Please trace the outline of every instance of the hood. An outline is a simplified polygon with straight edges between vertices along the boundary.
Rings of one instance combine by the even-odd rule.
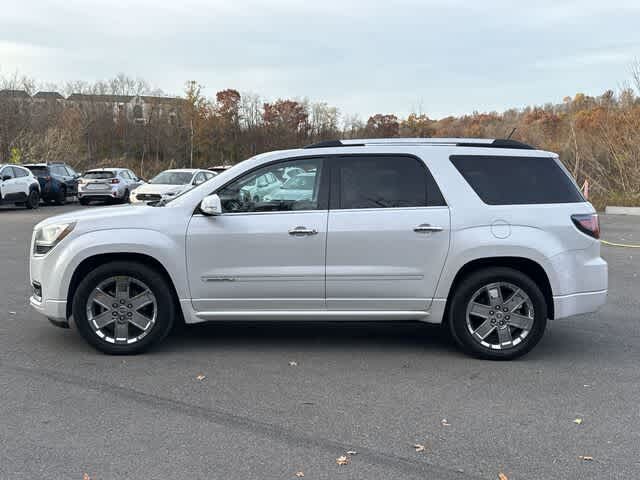
[[[79,225],[89,225],[95,222],[107,224],[110,219],[117,219],[121,224],[132,225],[138,225],[145,222],[138,217],[148,217],[153,207],[125,205],[99,208],[84,209],[71,212],[50,217],[38,223],[33,229],[36,229],[46,225],[75,222]]]
[[[176,185],[154,184],[145,184],[133,190],[137,194],[141,193],[148,194],[158,194],[162,195],[170,193],[178,194],[192,187],[190,184],[184,185]]]

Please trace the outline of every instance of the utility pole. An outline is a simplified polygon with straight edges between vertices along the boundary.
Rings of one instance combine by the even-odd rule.
[[[193,123],[193,119],[191,119],[190,124],[191,133],[190,138],[190,168],[193,168],[193,144],[194,134]]]

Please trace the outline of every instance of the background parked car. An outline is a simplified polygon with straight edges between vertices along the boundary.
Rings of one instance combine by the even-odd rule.
[[[78,178],[81,176],[69,165],[62,163],[41,163],[25,164],[24,167],[30,170],[39,181],[42,200],[46,202],[61,205],[65,204],[69,197],[75,197],[78,192]]]
[[[230,168],[231,168],[232,165],[216,165],[218,166],[213,166],[208,168],[208,170],[213,172],[217,174],[221,173]]]
[[[0,204],[5,203],[13,203],[16,205],[23,205],[30,210],[39,207],[40,197],[40,186],[38,181],[29,170],[23,167],[15,165],[0,165]]]
[[[208,170],[194,169],[171,169],[162,172],[153,178],[146,184],[139,187],[130,195],[130,199],[131,203],[157,202],[165,198],[171,198],[208,180],[216,175],[214,172]]]
[[[131,170],[123,168],[102,168],[86,171],[78,181],[78,197],[81,204],[86,205],[93,201],[114,202],[129,203],[130,193],[145,182],[137,177]]]
[[[267,202],[272,201],[311,201],[317,177],[315,173],[301,173],[290,178],[276,190],[272,193],[264,196],[263,200]]]
[[[241,190],[246,197],[257,203],[262,201],[268,195],[279,189],[281,187],[282,183],[273,172],[266,172],[268,173],[251,178],[242,186]]]

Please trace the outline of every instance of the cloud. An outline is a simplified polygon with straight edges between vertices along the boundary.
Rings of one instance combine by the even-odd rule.
[[[292,0],[183,0],[25,0],[4,5],[0,26],[0,61],[3,72],[18,70],[44,81],[97,80],[122,72],[142,78],[170,93],[181,93],[185,80],[194,79],[207,86],[206,94],[229,87],[256,92],[269,98],[306,96],[331,103],[346,113],[394,112],[403,115],[418,103],[432,117],[556,101],[579,90],[596,94],[626,79],[630,60],[640,56],[640,45],[629,43],[630,33],[636,31],[640,15],[640,2],[625,0],[598,1],[592,0],[540,0],[536,2],[445,0],[401,0],[393,2],[330,0],[307,2]]]

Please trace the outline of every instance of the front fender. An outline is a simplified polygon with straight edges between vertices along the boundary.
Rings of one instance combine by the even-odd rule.
[[[47,269],[52,277],[46,280],[44,284],[49,286],[47,298],[59,300],[66,300],[69,287],[73,274],[78,267],[84,260],[97,255],[119,253],[140,254],[152,257],[164,266],[172,280],[179,298],[188,298],[184,249],[184,237],[172,237],[156,230],[140,229],[108,229],[88,232],[73,238],[67,243],[60,244],[51,253],[57,252]]]

